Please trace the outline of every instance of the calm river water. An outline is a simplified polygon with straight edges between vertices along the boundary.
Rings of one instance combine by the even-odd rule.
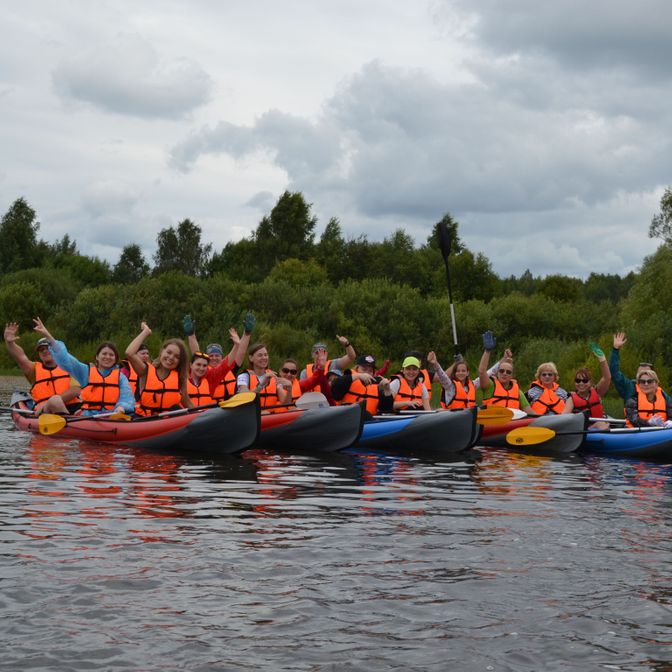
[[[358,452],[328,456],[249,451],[236,460],[195,459],[29,435],[13,430],[8,415],[0,416],[1,537],[2,670],[294,670],[312,672],[327,670],[583,670],[672,670],[672,552],[671,467],[667,464],[587,457],[564,460],[490,451],[453,463]]]

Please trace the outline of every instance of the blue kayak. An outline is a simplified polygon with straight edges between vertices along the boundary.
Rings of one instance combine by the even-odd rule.
[[[422,452],[429,452],[441,454],[449,454],[463,451],[474,445],[480,435],[480,427],[476,422],[477,408],[467,410],[422,412],[399,415],[377,416],[365,422],[360,438],[356,445],[361,447],[400,451],[405,453]]]
[[[587,431],[580,450],[597,454],[630,456],[635,457],[645,457],[672,458],[672,429],[653,427],[646,427],[642,428],[614,428],[606,430]]]

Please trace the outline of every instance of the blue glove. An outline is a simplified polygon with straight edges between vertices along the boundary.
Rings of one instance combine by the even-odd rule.
[[[244,333],[251,333],[256,323],[256,318],[252,312],[248,312],[244,319]]]
[[[195,322],[189,314],[184,315],[182,322],[184,336],[188,336],[195,334]]]
[[[484,350],[489,351],[495,350],[496,344],[496,339],[492,331],[488,330],[483,333],[483,342]]]

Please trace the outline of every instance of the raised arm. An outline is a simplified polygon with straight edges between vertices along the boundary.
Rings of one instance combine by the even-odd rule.
[[[601,377],[595,388],[597,394],[601,397],[605,395],[609,388],[611,381],[611,373],[609,365],[603,351],[599,347],[596,343],[592,343],[590,347],[592,351],[598,359],[601,373]]]
[[[182,323],[183,333],[187,340],[189,349],[192,354],[201,350],[200,348],[198,340],[195,334],[195,321],[189,313],[183,316]]]
[[[336,337],[339,342],[346,350],[346,354],[338,359],[334,360],[334,366],[342,371],[349,367],[356,359],[356,353],[348,338],[337,335]]]
[[[34,369],[34,363],[29,360],[22,347],[18,345],[19,335],[19,328],[18,324],[14,322],[10,322],[5,325],[4,336],[5,343],[9,353],[15,361],[21,371],[26,377],[30,377]]]
[[[147,370],[147,365],[138,354],[139,346],[153,333],[145,321],[141,322],[141,331],[131,342],[126,349],[125,354],[131,365],[139,377],[145,377]]]
[[[478,379],[480,388],[484,391],[487,387],[489,382],[488,367],[489,362],[490,358],[490,350],[484,350],[478,367],[479,377]]]

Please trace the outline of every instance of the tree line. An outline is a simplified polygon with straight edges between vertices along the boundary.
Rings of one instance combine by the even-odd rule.
[[[346,334],[359,350],[398,362],[407,350],[434,350],[446,366],[452,357],[453,347],[445,271],[436,233],[439,223],[447,224],[453,243],[449,261],[460,348],[475,368],[481,351],[481,332],[493,329],[501,346],[514,349],[520,381],[527,382],[540,361],[555,360],[568,387],[575,367],[591,363],[587,343],[595,340],[608,350],[614,330],[625,329],[630,337],[622,356],[624,370],[633,371],[639,359],[653,360],[664,381],[670,380],[672,352],[667,308],[672,285],[666,277],[672,270],[672,193],[669,188],[661,201],[661,211],[652,221],[649,234],[663,238],[663,245],[643,262],[640,272],[625,275],[593,273],[585,280],[562,275],[534,276],[528,269],[518,276],[499,277],[484,254],[470,251],[460,239],[458,223],[448,214],[435,224],[425,243],[418,245],[401,229],[377,243],[364,236],[345,238],[338,219],[332,217],[317,238],[317,220],[302,193],[285,192],[248,238],[226,244],[218,253],[202,239],[202,229],[188,218],[159,232],[151,265],[136,243],[124,246],[116,265],[80,253],[68,234],[52,245],[38,238],[40,224],[32,207],[19,197],[4,215],[0,227],[0,314],[5,321],[18,321],[26,335],[38,314],[82,356],[89,356],[99,339],[112,338],[124,346],[146,319],[159,337],[180,335],[182,314],[194,314],[201,341],[221,341],[248,308],[258,315],[257,337],[267,342],[272,356],[307,359],[313,342],[324,339],[336,349],[335,334]],[[3,351],[0,366],[11,370],[11,361]]]

